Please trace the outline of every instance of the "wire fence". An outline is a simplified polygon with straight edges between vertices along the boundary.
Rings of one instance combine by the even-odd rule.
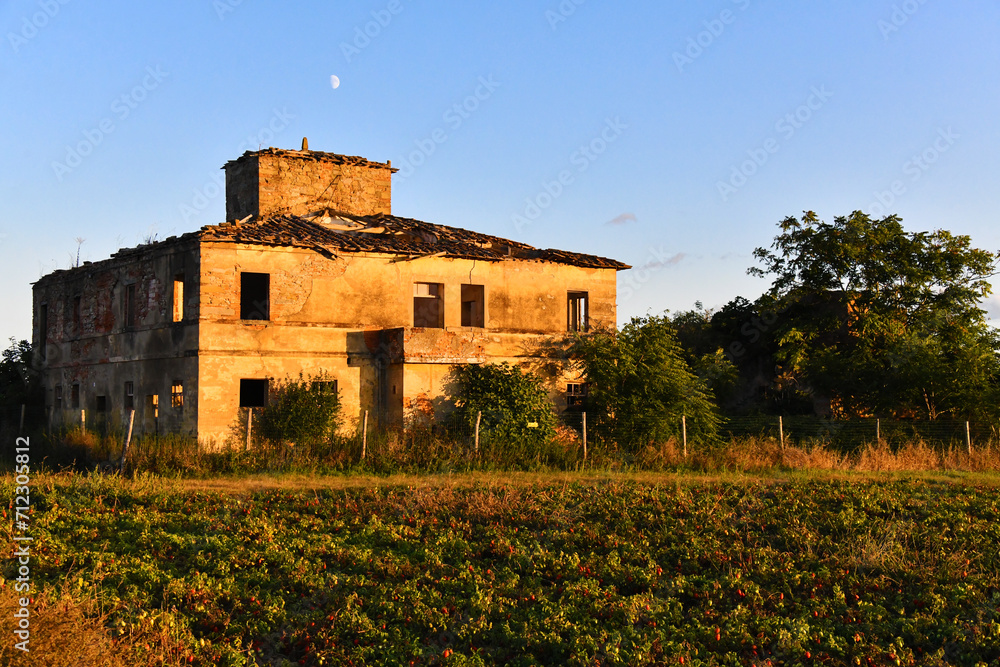
[[[555,440],[533,437],[535,424],[525,419],[523,437],[502,436],[484,413],[477,422],[427,419],[403,427],[380,425],[374,417],[358,419],[358,424],[341,433],[338,439],[319,446],[285,442],[279,448],[283,456],[329,456],[339,450],[345,460],[366,462],[405,461],[416,466],[432,467],[460,459],[502,462],[556,460],[568,465],[598,461],[609,456],[633,456],[649,445],[667,444],[627,437],[631,434],[599,428],[599,415],[573,410],[558,414]],[[1000,442],[1000,423],[957,420],[906,420],[878,418],[839,420],[810,416],[757,415],[723,417],[715,437],[705,438],[690,418],[679,417],[669,430],[678,456],[698,455],[722,444],[736,449],[768,442],[807,450],[819,446],[847,454],[857,453],[874,443],[894,451],[919,442],[941,452],[952,450],[989,455]],[[17,436],[44,433],[56,436],[45,439],[88,449],[88,458],[123,459],[128,451],[127,441],[139,438],[130,456],[182,459],[192,453],[211,452],[189,435],[126,433],[126,422],[112,424],[95,416],[63,427],[76,433],[71,439],[50,429],[51,414],[43,407],[0,407],[0,461],[11,461]],[[261,440],[256,431],[233,433],[235,449],[246,453],[275,447]],[[53,460],[70,456],[54,445]],[[251,423],[246,414],[238,421],[242,428]]]
[[[759,415],[755,416],[724,416],[717,431],[723,442],[751,438],[774,440],[780,444],[803,447],[822,445],[845,451],[852,451],[869,444],[878,443],[893,447],[919,442],[936,447],[960,446],[967,448],[1000,442],[1000,423],[959,420],[909,420],[873,418],[838,420],[814,416],[802,416]],[[590,415],[590,428],[586,427],[587,413],[578,411],[563,413],[560,417],[560,424],[577,432],[581,438],[587,429],[592,442],[597,436],[594,415]],[[690,423],[681,418],[674,426],[678,439],[693,446],[697,439],[691,435]]]

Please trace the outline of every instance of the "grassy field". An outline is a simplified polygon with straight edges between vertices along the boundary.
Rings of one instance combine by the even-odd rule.
[[[3,629],[2,664],[175,665],[531,665],[996,664],[1000,657],[1000,493],[995,475],[957,472],[885,473],[778,469],[764,473],[474,473],[384,477],[263,475],[214,479],[165,480],[146,475],[133,480],[71,474],[44,475],[35,480],[32,515],[34,592],[32,654],[13,656],[11,628]],[[4,624],[12,622],[14,565],[6,564],[0,595]],[[15,495],[9,476],[0,486],[6,499]]]

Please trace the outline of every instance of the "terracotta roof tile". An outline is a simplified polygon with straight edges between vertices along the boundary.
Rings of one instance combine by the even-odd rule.
[[[393,172],[399,171],[388,163],[382,163],[358,156],[351,156],[319,151],[303,150],[292,150],[280,149],[272,147],[256,151],[247,151],[239,157],[226,163],[225,168],[247,158],[259,156],[273,156],[277,157],[329,162],[349,165],[388,169]]]
[[[553,249],[537,249],[524,243],[467,230],[384,214],[366,216],[346,215],[331,210],[307,216],[284,215],[206,226],[196,233],[202,240],[212,241],[310,248],[325,254],[364,252],[394,254],[409,259],[432,255],[488,261],[523,260],[543,261],[592,268],[628,269],[628,265],[609,258]]]

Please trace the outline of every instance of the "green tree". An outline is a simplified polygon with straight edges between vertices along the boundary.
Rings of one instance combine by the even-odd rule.
[[[729,341],[716,325],[718,314],[703,308],[701,302],[696,302],[694,310],[678,312],[671,319],[671,324],[675,329],[678,341],[684,353],[685,359],[697,376],[703,379],[720,405],[732,402],[735,397],[739,379],[739,369],[733,359],[733,352],[726,349]]]
[[[28,341],[11,338],[9,347],[3,351],[0,361],[0,409],[5,418],[15,421],[19,419],[20,405],[25,405],[30,409],[28,414],[38,418],[44,405],[44,396],[37,372],[32,363],[32,347]]]
[[[291,378],[276,383],[272,386],[267,406],[261,410],[258,422],[261,435],[272,442],[292,442],[298,444],[316,443],[328,440],[336,431],[340,414],[339,394],[333,389],[335,383],[323,372],[307,377],[301,372],[297,379]]]
[[[597,331],[579,336],[571,349],[571,355],[578,361],[589,384],[588,418],[598,429],[623,446],[634,451],[643,446],[681,436],[681,417],[686,416],[689,437],[703,441],[715,440],[720,422],[717,409],[705,380],[697,376],[685,359],[673,325],[665,315],[634,318],[619,331]]]
[[[752,275],[775,277],[767,297],[779,304],[780,319],[776,325],[778,375],[831,399],[836,410],[844,416],[890,415],[899,417],[984,416],[991,411],[1000,373],[998,336],[988,325],[980,300],[991,292],[990,279],[999,255],[973,247],[970,238],[945,231],[907,232],[896,215],[874,220],[858,211],[829,223],[820,221],[814,212],[806,212],[801,219],[785,218],[770,249],[757,248],[753,254],[764,266],[748,270]]]
[[[512,444],[536,453],[555,436],[556,418],[551,400],[543,382],[537,376],[504,362],[499,364],[465,364],[454,367],[452,374],[452,397],[456,406],[455,417],[464,430],[473,430],[477,416],[481,411],[480,437],[502,451]]]

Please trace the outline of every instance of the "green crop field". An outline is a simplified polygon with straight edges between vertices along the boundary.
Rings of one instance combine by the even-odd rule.
[[[353,488],[194,491],[180,483],[126,483],[91,478],[41,481],[33,491],[34,581],[52,596],[93,600],[111,644],[126,664],[152,664],[151,653],[169,644],[169,662],[199,665],[716,665],[868,665],[997,664],[1000,656],[1000,492],[995,486],[921,479],[885,481],[829,479],[660,482],[619,478],[509,483],[471,478],[460,484],[371,483]],[[8,564],[3,571],[9,591],[16,566]],[[162,637],[156,648],[143,639],[155,631]],[[10,477],[1,485],[5,497],[14,497]]]

